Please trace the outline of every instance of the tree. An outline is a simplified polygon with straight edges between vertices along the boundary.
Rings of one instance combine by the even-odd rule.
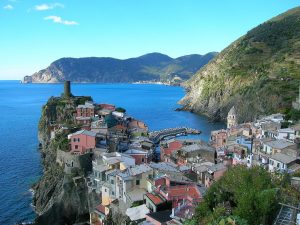
[[[215,182],[207,192],[202,203],[201,202],[196,210],[195,217],[199,224],[214,224],[227,214],[221,213],[220,206],[226,206],[226,211],[233,215],[246,221],[250,224],[256,225],[261,224],[269,224],[272,220],[278,208],[279,197],[278,192],[271,175],[267,171],[260,167],[247,168],[243,166],[237,166],[228,170],[228,171],[219,181]],[[205,223],[200,222],[205,220]]]
[[[117,107],[115,110],[115,111],[125,113],[126,111],[127,110],[121,107]]]

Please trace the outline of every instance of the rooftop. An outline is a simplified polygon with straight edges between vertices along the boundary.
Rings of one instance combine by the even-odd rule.
[[[85,102],[85,104],[83,105],[78,105],[77,108],[88,108],[93,109],[96,107],[92,104],[94,103],[89,102]]]
[[[123,178],[127,178],[133,176],[134,176],[147,172],[152,171],[152,168],[146,164],[142,164],[138,165],[134,166],[136,167],[127,168],[125,171],[118,173],[118,177],[119,176]]]
[[[81,134],[89,136],[96,137],[96,133],[91,131],[83,130],[79,130],[81,131],[78,131],[72,134],[70,134],[71,137],[76,135],[80,135]]]
[[[169,221],[173,219],[170,217],[172,213],[172,211],[170,210],[166,210],[168,211],[161,211],[147,214],[147,216],[148,216],[157,221],[161,223],[167,223],[165,222]]]
[[[284,140],[273,140],[269,141],[263,141],[264,144],[269,146],[273,148],[279,149],[283,149],[290,146],[294,145],[294,143],[288,142]]]
[[[176,164],[168,162],[160,162],[156,163],[152,162],[148,165],[154,169],[160,170],[163,171],[174,172],[178,172],[180,171],[176,168],[177,166]]]
[[[290,156],[282,153],[277,153],[275,154],[271,156],[270,155],[270,159],[275,159],[273,160],[279,161],[286,164],[290,163],[298,159],[295,157]]]
[[[164,200],[160,197],[158,195],[154,195],[151,193],[147,193],[146,196],[156,205],[158,205],[164,202]]]
[[[184,146],[181,150],[187,153],[197,151],[209,151],[214,152],[215,150],[215,148],[204,143],[201,144],[199,143],[195,144],[189,145],[188,146]]]

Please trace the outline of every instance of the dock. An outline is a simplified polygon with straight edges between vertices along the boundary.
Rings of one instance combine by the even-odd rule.
[[[154,142],[153,143],[157,144],[162,140],[167,137],[172,136],[185,135],[190,134],[194,134],[196,135],[201,133],[201,131],[200,130],[184,127],[179,127],[175,128],[170,128],[157,131],[150,132],[149,135],[150,140]]]

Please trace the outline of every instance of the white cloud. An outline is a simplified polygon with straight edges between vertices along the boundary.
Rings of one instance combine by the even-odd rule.
[[[50,10],[56,8],[64,8],[64,5],[60,3],[54,3],[52,4],[45,4],[37,5],[33,8],[37,11],[43,11]]]
[[[78,25],[78,23],[74,21],[63,20],[61,17],[57,16],[48,16],[43,18],[46,20],[51,20],[55,23],[57,23],[67,25]]]
[[[13,10],[14,8],[12,5],[8,4],[9,5],[5,5],[3,8],[3,9],[8,10]]]

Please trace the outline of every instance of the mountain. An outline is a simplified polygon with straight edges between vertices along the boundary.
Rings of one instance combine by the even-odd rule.
[[[255,118],[259,115],[271,113],[278,111],[285,112],[289,110],[298,93],[298,87],[300,83],[300,6],[286,12],[256,27],[227,47],[205,66],[198,71],[193,77],[184,84],[188,93],[179,103],[183,105],[183,109],[192,111],[196,113],[208,115],[212,120],[224,120],[230,108],[234,105],[239,116],[239,122],[248,121]]]
[[[155,80],[163,81],[170,80],[176,76],[177,76],[185,80],[189,78],[198,70],[212,59],[217,53],[212,52],[205,55],[188,55],[173,59],[169,56],[158,53],[151,53],[136,58],[132,58],[123,60],[111,58],[98,57],[80,58],[62,58],[54,62],[48,67],[30,76],[25,76],[23,80],[24,83],[53,83],[62,82],[66,80],[70,80],[73,82],[93,82],[110,83],[131,82]]]

